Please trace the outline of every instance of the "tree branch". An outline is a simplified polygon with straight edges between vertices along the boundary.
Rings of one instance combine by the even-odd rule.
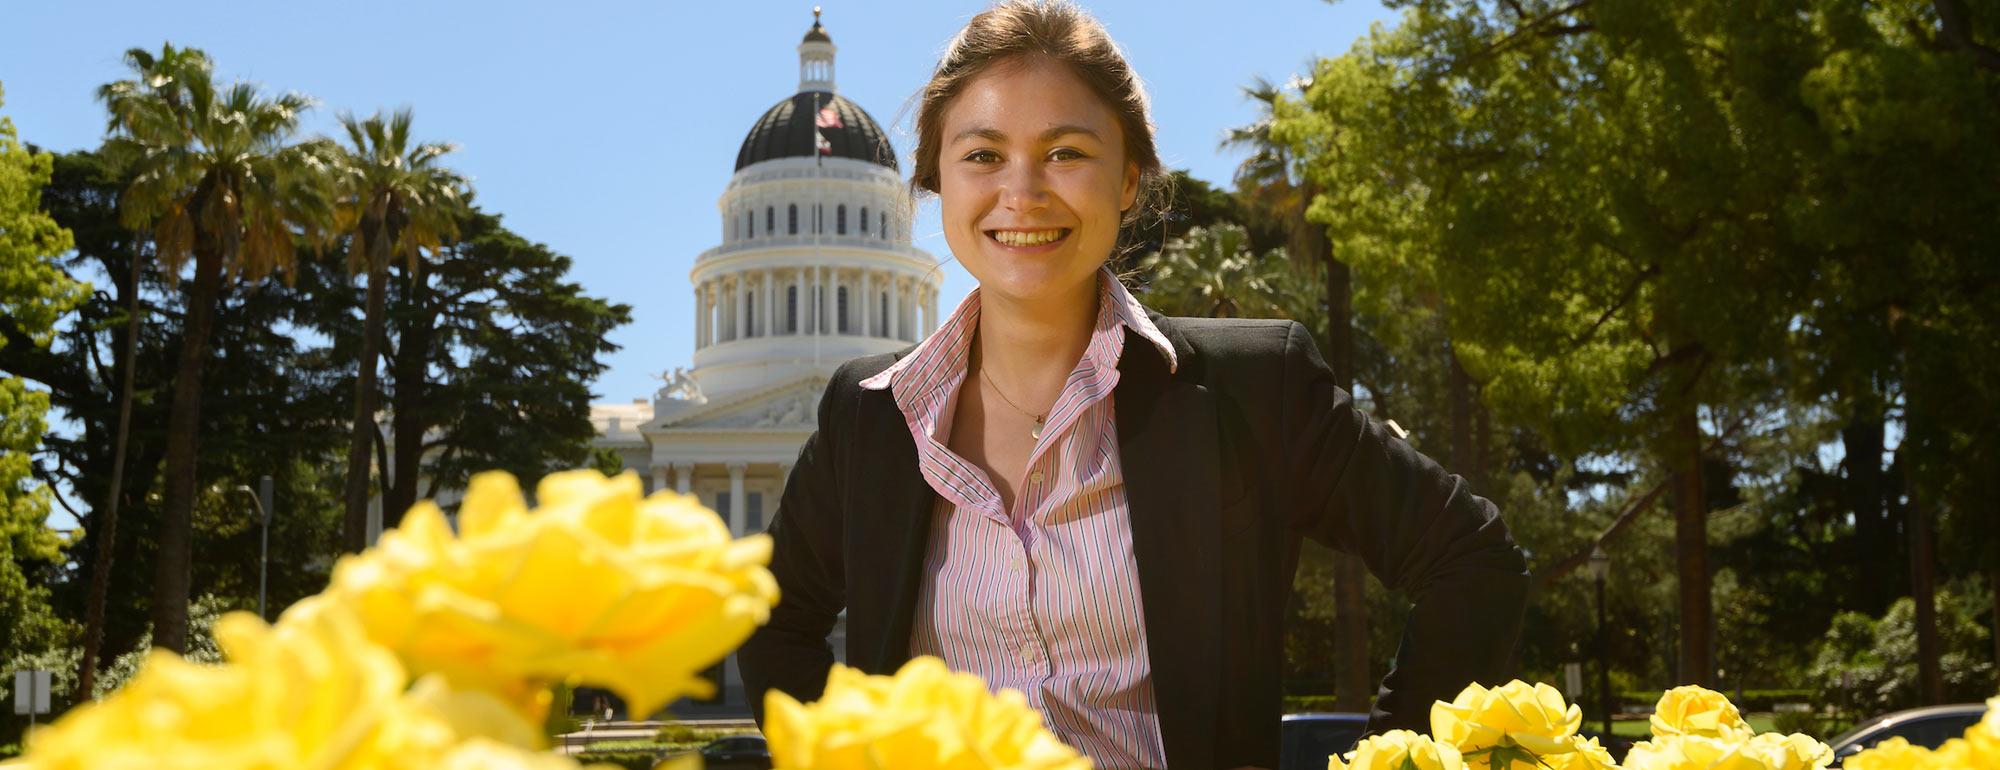
[[[1654,264],[1636,274],[1614,304],[1605,310],[1589,328],[1579,335],[1573,337],[1570,341],[1571,347],[1577,347],[1589,341],[1616,313],[1624,308],[1635,297],[1637,292],[1647,280],[1659,274],[1660,265]]]
[[[1943,38],[1952,45],[1968,52],[1979,67],[1990,72],[2000,72],[2000,51],[1976,41],[1972,36],[1964,0],[1934,0],[1933,4],[1939,18]]]

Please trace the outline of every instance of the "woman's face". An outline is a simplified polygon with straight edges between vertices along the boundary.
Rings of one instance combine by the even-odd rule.
[[[1126,160],[1123,136],[1114,112],[1062,64],[1044,56],[1027,56],[996,62],[969,81],[944,111],[941,130],[938,187],[944,233],[951,252],[979,283],[982,291],[1028,302],[1070,297],[1084,291],[1094,298],[1095,274],[1116,244],[1121,212],[1132,205],[1138,190],[1139,166]]]

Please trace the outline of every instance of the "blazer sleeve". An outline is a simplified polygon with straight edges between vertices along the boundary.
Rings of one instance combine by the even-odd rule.
[[[1399,727],[1428,733],[1432,701],[1453,699],[1469,682],[1492,686],[1509,677],[1530,584],[1526,561],[1491,501],[1473,494],[1467,481],[1418,451],[1357,408],[1350,393],[1338,385],[1305,327],[1294,321],[1287,334],[1281,410],[1291,474],[1293,527],[1327,546],[1359,556],[1384,586],[1404,593],[1413,603],[1392,667],[1381,684],[1368,724],[1370,735]]]
[[[737,660],[754,720],[762,728],[765,694],[774,688],[802,701],[816,701],[822,694],[834,657],[827,638],[845,604],[841,545],[844,514],[840,506],[835,435],[839,417],[833,406],[845,390],[847,367],[843,366],[831,378],[818,407],[818,426],[802,446],[767,532],[773,539],[770,567],[781,594],[766,623],[737,650]]]

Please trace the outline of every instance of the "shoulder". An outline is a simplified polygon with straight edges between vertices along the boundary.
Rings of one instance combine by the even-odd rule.
[[[1295,321],[1282,319],[1213,318],[1166,316],[1155,313],[1150,318],[1177,347],[1184,346],[1207,365],[1225,371],[1240,365],[1264,363],[1281,364],[1288,356],[1297,355],[1300,349],[1313,347],[1311,336],[1304,326]]]

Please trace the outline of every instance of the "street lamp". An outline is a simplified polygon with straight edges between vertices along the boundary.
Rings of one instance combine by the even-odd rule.
[[[1589,558],[1589,568],[1595,584],[1597,617],[1598,688],[1602,714],[1602,732],[1608,742],[1612,733],[1612,699],[1609,681],[1609,636],[1606,610],[1605,587],[1611,560],[1598,545],[1594,545]]]
[[[267,621],[266,612],[267,575],[268,569],[268,536],[271,519],[272,499],[274,492],[274,481],[270,475],[260,477],[259,490],[253,492],[247,485],[238,485],[235,489],[251,495],[257,504],[260,522],[260,561],[258,607],[259,618]]]

